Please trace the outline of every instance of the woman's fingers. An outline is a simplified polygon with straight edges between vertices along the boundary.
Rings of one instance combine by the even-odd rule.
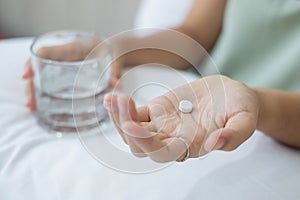
[[[118,96],[111,94],[106,94],[104,98],[104,105],[106,109],[107,109],[111,119],[115,125],[116,128],[123,139],[125,143],[129,145],[132,152],[135,156],[140,157],[145,157],[146,155],[139,147],[135,145],[133,141],[128,139],[127,135],[125,134],[120,121],[120,118],[122,114],[120,113],[120,109],[118,105],[119,99],[118,101]],[[134,110],[131,110],[131,112],[134,112]],[[132,102],[130,103],[133,103],[133,101],[131,100]]]
[[[117,105],[117,97],[114,95],[110,94],[106,94],[104,97],[103,104],[104,106],[108,111],[110,118],[114,124],[117,130],[121,136],[123,140],[127,145],[128,143],[127,138],[125,136],[120,127],[119,120],[119,113]]]
[[[224,128],[219,129],[210,134],[208,138],[205,143],[205,149],[208,151],[214,150],[218,150],[231,151],[235,149],[250,137],[253,133],[255,131],[256,123],[255,117],[250,113],[246,112],[241,112],[229,119]]]
[[[118,104],[120,112],[120,124],[123,131],[126,134],[129,141],[133,141],[133,144],[138,147],[144,152],[153,160],[157,162],[168,162],[177,160],[186,155],[187,147],[185,143],[177,137],[182,137],[184,136],[173,137],[169,137],[165,134],[161,133],[152,132],[148,129],[140,124],[139,119],[138,112],[135,106],[133,101],[128,96],[124,95],[120,95],[118,98]],[[143,113],[148,112],[143,109],[140,109]],[[181,130],[184,132],[189,130]]]
[[[131,121],[132,122],[127,122],[124,126],[124,130],[131,135],[128,136],[129,140],[133,140],[137,146],[141,149],[153,160],[160,163],[169,162],[177,160],[182,160],[186,156],[187,148],[186,143],[177,137],[166,137],[166,135],[162,133],[151,133],[145,128],[141,126],[135,122]]]
[[[109,100],[110,97],[111,104],[113,114],[114,121],[118,120],[119,131],[123,134],[124,133],[128,143],[130,145],[131,149],[135,155],[139,154],[144,156],[146,154],[153,160],[157,162],[168,162],[178,160],[182,160],[186,155],[190,144],[192,144],[195,139],[198,141],[203,139],[205,135],[199,135],[195,127],[197,127],[194,120],[190,114],[183,114],[182,119],[183,120],[177,134],[172,136],[172,137],[168,134],[154,132],[145,126],[141,124],[139,120],[150,121],[149,110],[147,107],[142,107],[138,110],[137,110],[133,101],[126,95],[121,95],[115,96],[111,94],[106,96],[105,100]],[[191,151],[191,157],[195,157],[199,155],[200,148],[193,148]],[[117,109],[115,107],[117,103]]]
[[[202,145],[204,141],[206,136],[206,132],[203,128],[198,125],[199,122],[195,120],[192,114],[187,114],[181,113],[181,124],[178,129],[177,137],[179,137],[183,139],[188,144],[189,152],[189,157],[194,158],[198,157],[206,153],[203,149],[203,145]]]
[[[139,119],[142,117],[139,117],[138,113],[133,100],[126,95],[118,95],[118,106],[120,113],[119,114],[120,124],[122,129],[126,134],[130,136],[131,133],[129,132],[125,132],[127,130],[123,127],[125,127],[127,123],[131,123],[131,124],[132,126],[137,125],[138,127],[138,129],[141,125]],[[147,135],[133,135],[133,137],[141,137],[145,138],[152,137],[153,135],[153,134],[149,132]],[[131,122],[136,122],[134,123]]]
[[[27,79],[33,77],[34,73],[33,75],[32,65],[31,67],[31,61],[32,60],[28,59],[25,64],[25,70],[22,77],[23,79]]]
[[[28,97],[26,105],[33,113],[36,109],[35,98],[35,94],[33,80],[31,79],[29,79],[26,88],[27,86],[26,90],[26,94],[27,92]]]
[[[93,46],[89,47],[88,51],[85,50],[85,45],[84,43],[76,42],[72,42],[62,45],[60,45],[48,47],[44,47],[40,49],[37,51],[37,55],[43,58],[59,61],[79,61],[85,58],[92,49]]]
[[[32,112],[36,110],[35,99],[34,88],[33,81],[32,79],[34,74],[32,68],[31,64],[31,60],[29,59],[28,59],[25,64],[25,70],[23,75],[23,79],[27,79],[26,87],[26,91],[25,91],[28,98],[26,104],[26,105]]]
[[[118,98],[118,106],[117,104],[119,111],[119,122],[123,133],[125,133],[127,139],[132,152],[138,157],[142,157],[146,156],[145,152],[138,146],[134,140],[131,140],[129,136],[130,134],[126,129],[126,123],[128,122],[132,122],[139,123],[139,119],[136,107],[134,101],[126,95],[118,95],[117,100]]]
[[[96,41],[78,42],[73,42],[62,45],[60,45],[49,47],[44,47],[39,49],[36,53],[39,56],[43,58],[59,61],[76,61],[84,59],[90,52],[99,42],[97,39]],[[28,59],[25,64],[25,70],[22,77],[28,80],[26,91],[28,98],[26,105],[31,109],[29,110],[35,111],[36,107],[35,104],[35,100],[34,89],[32,79],[34,75],[34,73],[32,69],[32,64],[30,59]]]

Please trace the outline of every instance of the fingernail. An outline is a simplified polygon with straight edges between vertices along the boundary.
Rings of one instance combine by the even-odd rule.
[[[213,148],[213,150],[220,150],[224,147],[226,142],[224,138],[219,138],[218,141]]]

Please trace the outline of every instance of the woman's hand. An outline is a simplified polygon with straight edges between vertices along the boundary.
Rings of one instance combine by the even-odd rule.
[[[238,82],[223,76],[217,75],[203,78],[189,84],[185,85],[154,99],[144,106],[137,109],[132,99],[125,95],[120,95],[106,94],[104,101],[104,105],[108,110],[111,118],[125,142],[130,146],[132,152],[138,157],[148,156],[156,162],[182,161],[187,155],[187,143],[189,146],[189,157],[195,158],[205,154],[212,150],[222,150],[229,151],[235,149],[252,135],[257,125],[259,110],[259,101],[255,92],[246,86]],[[178,109],[178,105],[181,100],[188,100],[192,102],[194,106],[192,112],[187,114],[181,113]]]
[[[58,61],[79,61],[85,59],[92,50],[98,46],[101,42],[100,40],[96,40],[92,42],[74,42],[63,45],[48,47],[41,48],[37,53],[40,57]],[[28,99],[26,105],[31,111],[35,111],[35,98],[34,93],[33,78],[34,74],[32,68],[31,60],[29,58],[25,65],[25,70],[23,75],[23,79],[27,80],[26,87],[26,92]],[[112,67],[112,75],[110,81],[110,86],[113,87],[115,86],[120,76],[121,68],[122,64],[121,59],[118,59],[113,62]]]

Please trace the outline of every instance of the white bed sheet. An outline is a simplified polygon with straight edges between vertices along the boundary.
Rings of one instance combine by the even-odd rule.
[[[164,1],[158,0],[140,0],[140,4],[135,20],[134,24],[136,28],[155,27],[159,27],[170,28],[179,26],[184,21],[185,17],[191,8],[194,0],[162,0]]]
[[[36,199],[51,200],[55,199],[72,200],[82,199],[86,200],[111,199],[115,200],[122,199],[211,199],[252,199],[283,199],[296,200],[300,199],[300,152],[279,144],[261,133],[257,132],[237,150],[229,153],[221,152],[213,152],[204,159],[191,159],[184,163],[177,163],[156,172],[145,174],[126,174],[111,169],[97,162],[86,150],[77,137],[71,137],[60,139],[48,134],[38,126],[33,115],[25,107],[24,82],[21,78],[24,63],[29,55],[29,45],[32,40],[24,38],[0,41],[0,190],[0,200]],[[147,73],[147,77],[157,77],[157,73],[164,74],[168,78],[165,71],[156,68],[144,68],[133,73],[126,80],[126,87],[130,87],[137,83],[143,73]],[[182,72],[186,78],[193,79],[192,75]],[[159,94],[153,91],[146,99]],[[98,146],[100,152],[102,147]],[[97,140],[102,140],[100,136]]]

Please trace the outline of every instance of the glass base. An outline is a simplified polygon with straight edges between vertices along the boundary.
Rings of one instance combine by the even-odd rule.
[[[93,131],[93,133],[97,132],[98,128],[104,124],[109,122],[110,120],[108,114],[106,114],[106,115],[96,121],[93,121],[96,123],[89,124],[82,126],[76,126],[76,124],[74,121],[73,126],[60,126],[56,124],[58,123],[52,123],[46,120],[44,120],[41,118],[37,117],[38,121],[38,124],[49,133],[54,134],[58,137],[61,137],[69,135],[83,134],[83,135],[87,134],[88,135],[92,133]]]

